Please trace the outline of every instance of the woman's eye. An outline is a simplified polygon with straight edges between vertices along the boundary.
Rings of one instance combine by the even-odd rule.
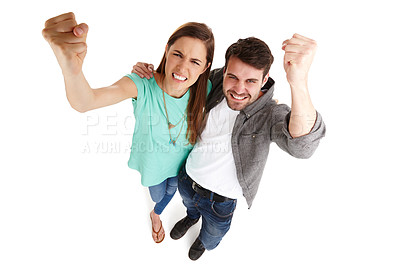
[[[195,64],[199,66],[201,65],[196,61],[193,61],[191,62]]]
[[[182,55],[177,53],[175,53],[172,55],[180,57],[181,59],[182,57]]]

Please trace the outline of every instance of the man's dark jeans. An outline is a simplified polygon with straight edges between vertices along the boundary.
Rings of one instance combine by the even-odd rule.
[[[183,204],[187,207],[187,214],[190,219],[197,219],[202,217],[202,225],[199,238],[203,245],[207,250],[211,250],[218,246],[223,237],[228,231],[230,227],[234,211],[236,207],[237,200],[234,199],[223,202],[216,202],[209,198],[203,197],[195,192],[192,187],[192,183],[190,178],[186,172],[185,167],[183,167],[178,176],[178,189],[183,200]]]

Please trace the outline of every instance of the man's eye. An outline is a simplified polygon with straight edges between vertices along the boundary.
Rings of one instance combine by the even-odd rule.
[[[256,83],[256,81],[254,80],[248,80],[249,83]]]

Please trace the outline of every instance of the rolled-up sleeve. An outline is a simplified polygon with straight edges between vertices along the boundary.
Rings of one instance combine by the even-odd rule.
[[[306,135],[300,137],[294,138],[291,136],[288,129],[290,117],[290,108],[286,105],[279,105],[274,108],[271,121],[272,121],[272,125],[270,130],[271,136],[271,141],[276,143],[280,148],[296,158],[306,159],[311,157],[317,148],[319,144],[320,139],[325,136],[326,128],[322,118],[321,114],[317,112],[316,120],[314,125],[311,131]]]

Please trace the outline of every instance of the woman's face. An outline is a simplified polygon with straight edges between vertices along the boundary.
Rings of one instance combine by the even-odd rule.
[[[206,70],[209,65],[206,60],[207,51],[205,46],[201,40],[190,37],[181,37],[172,45],[170,47],[166,47],[166,53],[165,80],[167,87],[176,90],[185,90],[194,84],[202,73]]]

